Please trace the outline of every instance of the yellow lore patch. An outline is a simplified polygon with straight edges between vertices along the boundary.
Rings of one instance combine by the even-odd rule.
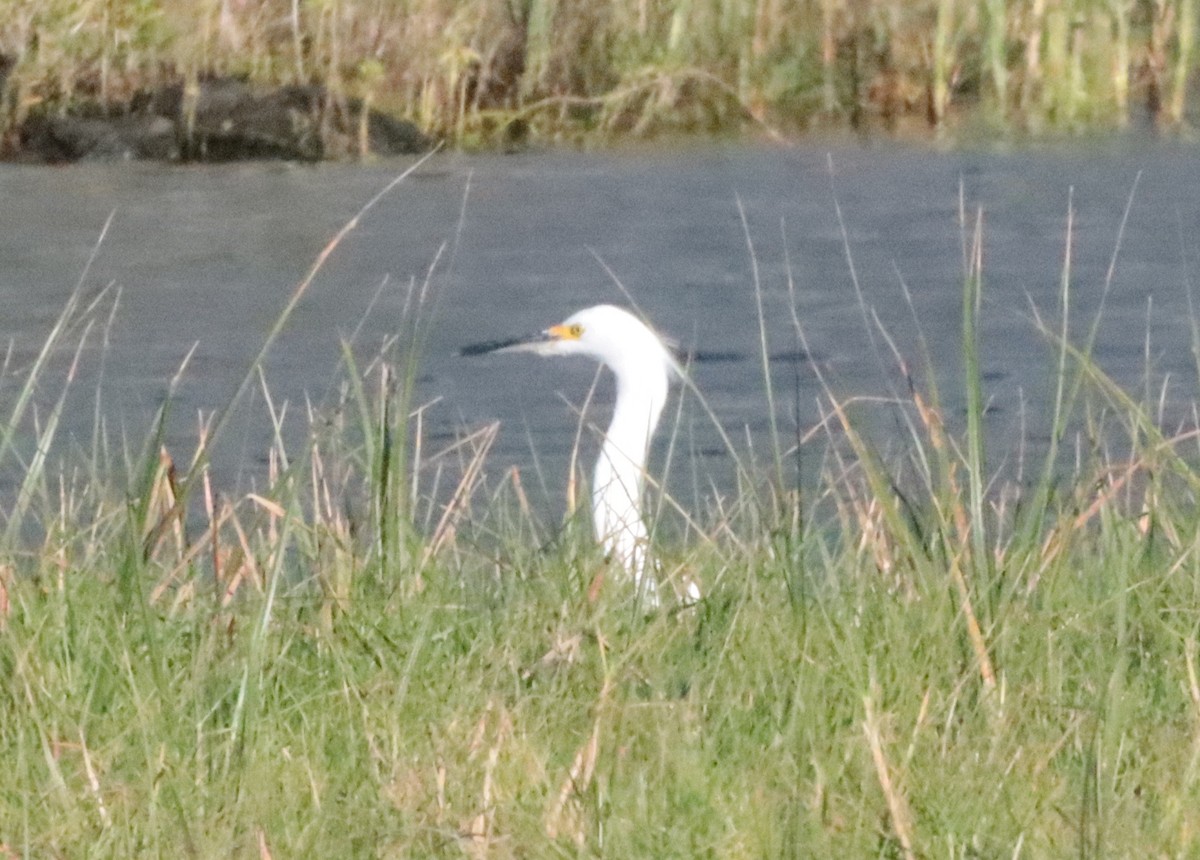
[[[566,325],[561,324],[550,327],[547,332],[551,338],[558,340],[578,340],[581,336],[583,332],[583,326],[579,324]]]

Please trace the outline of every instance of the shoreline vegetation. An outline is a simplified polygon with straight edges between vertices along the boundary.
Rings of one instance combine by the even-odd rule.
[[[240,82],[258,98],[274,93],[306,95],[285,105],[284,115],[299,121],[317,142],[282,157],[345,158],[387,150],[371,123],[405,122],[422,137],[409,140],[413,151],[436,139],[463,148],[509,148],[535,144],[591,145],[621,139],[683,134],[743,134],[781,140],[833,129],[953,138],[980,134],[1038,138],[1141,127],[1185,132],[1194,103],[1196,0],[917,0],[470,0],[290,0],[177,0],[0,0],[0,145],[8,158],[32,157],[38,129],[54,118],[130,119],[167,93],[178,93],[168,157],[182,160],[221,157],[207,150],[198,102],[212,82]]]
[[[848,399],[813,365],[826,420],[812,428],[778,426],[767,452],[727,442],[740,476],[736,493],[710,494],[697,474],[699,507],[656,498],[655,547],[666,582],[686,571],[706,584],[699,605],[646,616],[606,570],[581,515],[548,525],[531,512],[518,473],[488,471],[495,426],[467,428],[441,450],[421,433],[424,408],[412,395],[444,254],[412,286],[397,336],[366,356],[347,342],[340,395],[324,408],[309,405],[311,434],[298,451],[278,440],[262,456],[269,478],[248,494],[217,486],[205,464],[240,397],[253,386],[275,427],[288,407],[271,399],[262,360],[328,259],[379,198],[425,162],[418,161],[334,235],[295,290],[228,406],[200,419],[195,451],[165,451],[161,418],[138,440],[110,441],[98,410],[92,446],[55,459],[57,425],[75,368],[91,343],[106,342],[117,290],[91,288],[87,274],[31,367],[5,367],[0,469],[16,490],[5,498],[0,546],[0,857],[547,857],[1192,857],[1200,850],[1200,455],[1194,428],[1163,431],[1150,365],[1143,400],[1120,390],[1091,357],[1101,318],[1072,320],[1073,214],[1068,211],[1057,306],[1033,309],[1053,385],[1051,433],[1041,462],[1020,462],[1015,482],[988,466],[1012,455],[985,449],[987,403],[977,340],[986,284],[981,217],[961,206],[964,421],[944,419],[931,357],[908,363],[879,326],[881,361],[895,369],[887,397]],[[886,456],[860,430],[880,408],[894,418]],[[797,488],[793,466],[799,456],[820,466],[816,487]],[[764,410],[785,393],[771,393],[764,338]]]

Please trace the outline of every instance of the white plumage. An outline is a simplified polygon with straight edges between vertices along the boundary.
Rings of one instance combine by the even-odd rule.
[[[678,365],[664,341],[632,313],[612,305],[599,305],[579,311],[561,323],[532,336],[466,348],[464,354],[504,351],[529,351],[545,356],[582,355],[600,362],[611,370],[616,380],[616,398],[612,420],[605,435],[593,475],[592,490],[593,523],[597,540],[632,578],[647,605],[658,606],[658,589],[652,566],[648,562],[648,531],[641,511],[649,445],[667,399],[670,379],[679,373]],[[688,587],[688,599],[700,598],[694,585]]]

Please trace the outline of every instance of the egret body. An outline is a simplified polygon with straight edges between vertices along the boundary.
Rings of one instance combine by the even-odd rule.
[[[462,353],[470,355],[503,351],[525,351],[547,356],[588,356],[609,368],[616,379],[616,399],[612,419],[604,437],[591,484],[593,523],[597,540],[631,577],[648,605],[658,605],[657,583],[647,560],[648,533],[641,507],[650,442],[667,399],[671,377],[679,373],[678,364],[660,337],[632,313],[612,305],[599,305],[579,311],[563,322],[532,336],[466,348]],[[688,597],[700,597],[692,585]]]

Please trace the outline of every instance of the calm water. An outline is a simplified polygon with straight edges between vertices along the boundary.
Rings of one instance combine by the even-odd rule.
[[[1138,181],[1096,350],[1102,365],[1131,390],[1157,385],[1167,378],[1167,421],[1183,420],[1197,388],[1186,293],[1200,236],[1200,160],[1192,148],[1149,145],[998,153],[939,153],[890,147],[780,150],[704,148],[652,154],[442,155],[384,200],[334,254],[271,354],[265,377],[277,406],[286,402],[289,438],[301,439],[306,398],[325,403],[337,378],[340,339],[358,328],[358,353],[366,356],[399,327],[406,289],[432,271],[432,323],[419,385],[433,447],[496,418],[503,424],[488,472],[540,464],[549,505],[560,504],[567,452],[593,369],[588,363],[513,356],[460,359],[461,345],[542,328],[591,303],[624,301],[603,260],[660,329],[703,354],[693,377],[730,435],[762,447],[767,429],[752,267],[739,201],[757,258],[782,429],[790,438],[820,419],[815,362],[840,395],[885,395],[898,380],[892,357],[876,353],[853,283],[914,368],[921,366],[916,325],[902,293],[907,284],[951,416],[961,411],[959,370],[963,247],[958,198],[984,213],[984,366],[995,464],[1015,454],[1022,431],[1035,449],[1044,434],[1053,356],[1029,319],[1034,305],[1055,316],[1070,201],[1074,200],[1073,314],[1080,339],[1099,301],[1124,209]],[[297,282],[334,232],[407,162],[364,167],[258,165],[186,169],[131,165],[0,169],[0,340],[12,342],[16,366],[30,362],[92,255],[86,290],[117,285],[121,296],[107,347],[87,350],[65,420],[71,439],[87,443],[97,399],[111,435],[142,439],[176,369],[194,344],[195,352],[176,398],[169,441],[179,460],[187,459],[197,417],[226,403]],[[217,451],[218,478],[227,487],[259,475],[270,434],[257,394]],[[683,443],[720,473],[719,443],[698,410],[686,409]],[[790,316],[787,260],[811,354],[802,356]],[[58,393],[48,377],[38,396],[44,411]],[[873,420],[885,431],[893,417],[876,405]],[[838,223],[840,205],[853,267]]]

